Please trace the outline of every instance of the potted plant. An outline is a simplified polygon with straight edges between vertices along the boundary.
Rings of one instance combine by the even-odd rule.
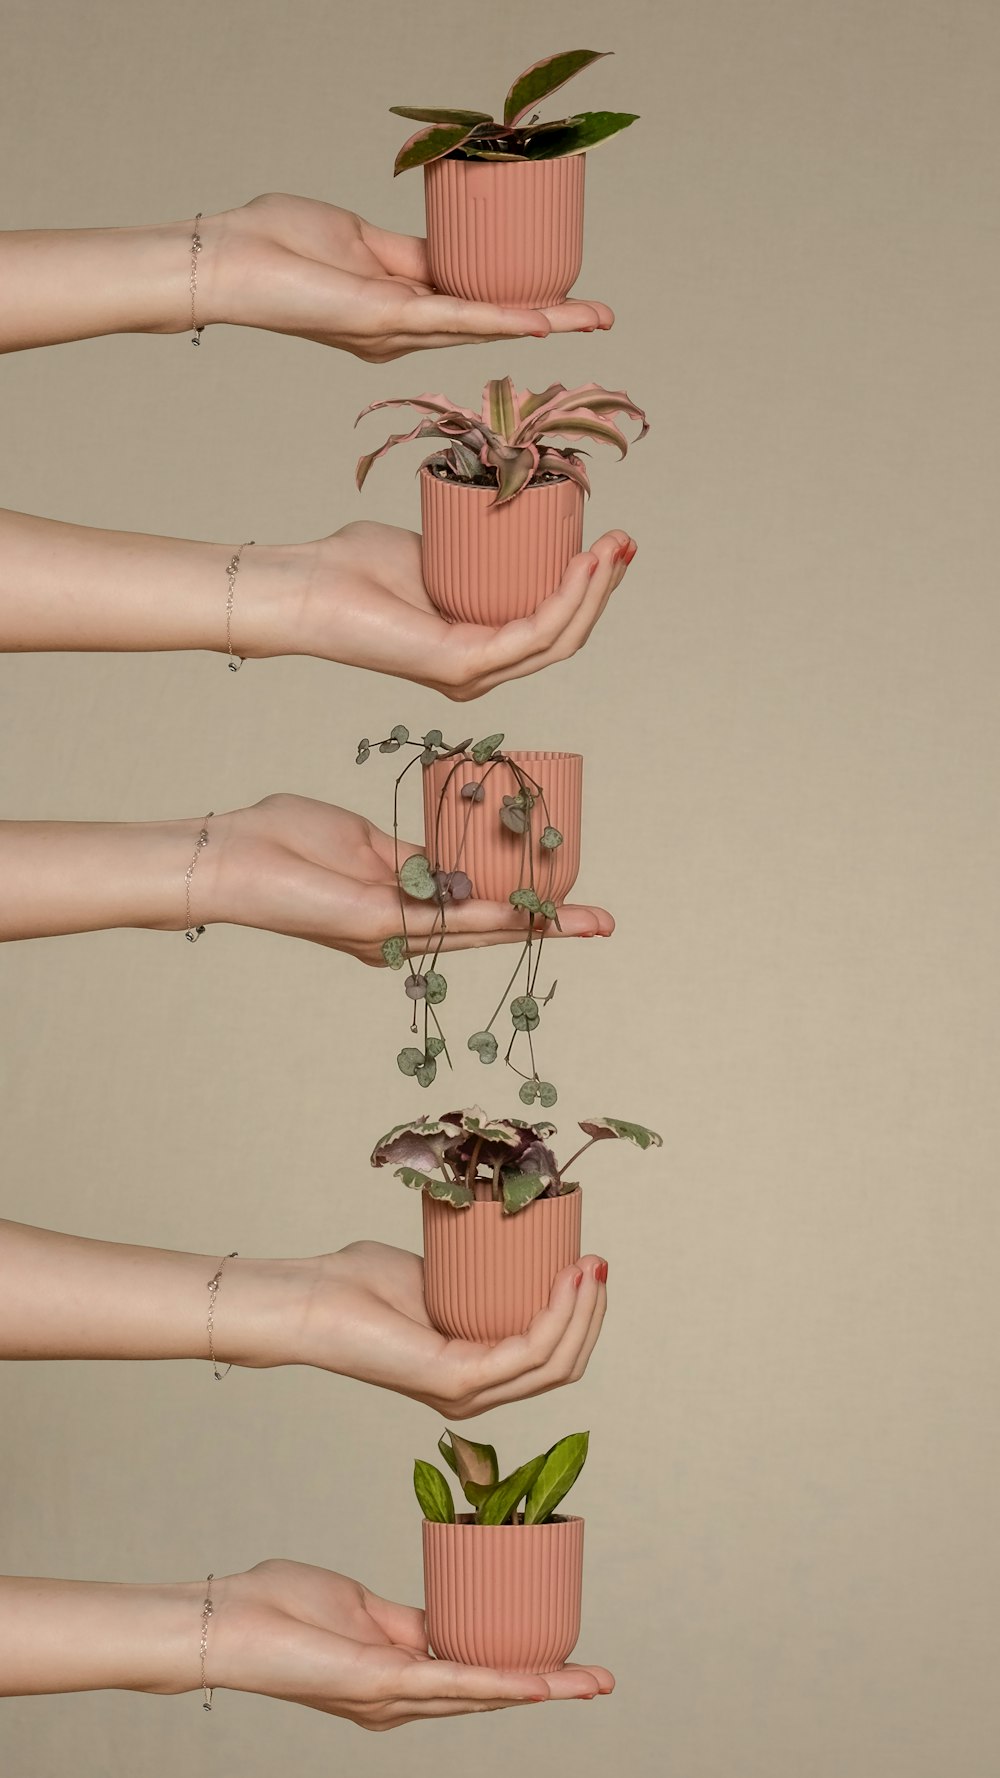
[[[581,455],[572,445],[553,444],[553,438],[611,443],[625,456],[629,441],[615,419],[620,413],[641,422],[640,439],[649,431],[645,415],[625,392],[608,391],[593,383],[571,389],[557,383],[540,392],[516,391],[510,376],[486,383],[479,412],[453,404],[446,396],[432,394],[372,402],[357,419],[383,407],[412,407],[423,416],[409,433],[395,435],[359,460],[355,477],[360,490],[374,462],[396,444],[425,437],[444,441],[420,466],[423,576],[433,603],[450,620],[495,626],[532,613],[556,589],[570,560],[582,547],[583,501],[590,484]]]
[[[500,1043],[494,1029],[506,1009],[512,1030],[503,1061],[520,1077],[523,1103],[555,1104],[556,1088],[538,1073],[533,1035],[555,990],[555,982],[543,993],[539,981],[546,928],[559,925],[559,907],[573,884],[579,867],[582,759],[578,754],[504,752],[502,733],[449,745],[436,728],[413,740],[406,725],[399,724],[379,743],[362,737],[355,762],[365,764],[375,747],[383,755],[410,749],[413,754],[394,782],[393,825],[401,932],[382,943],[382,955],[392,970],[409,966],[404,982],[412,1033],[423,1036],[421,1047],[407,1045],[397,1055],[399,1070],[427,1088],[436,1078],[439,1057],[453,1065],[438,1009],[447,995],[448,983],[440,967],[449,907],[469,897],[506,901],[525,915],[525,937],[514,970],[488,1022],[468,1037],[467,1046],[485,1066],[497,1061]],[[405,778],[419,764],[422,768],[426,852],[402,857],[399,840],[399,796]],[[416,938],[407,912],[415,902],[433,903],[436,912],[430,933]],[[514,1051],[526,1052],[527,1069],[516,1065]]]
[[[645,1126],[604,1116],[579,1123],[587,1139],[561,1167],[550,1145],[557,1128],[549,1122],[530,1124],[517,1117],[489,1118],[479,1107],[398,1125],[381,1138],[370,1157],[373,1167],[392,1165],[403,1184],[422,1193],[425,1301],[432,1324],[449,1337],[491,1344],[524,1331],[548,1301],[556,1274],[580,1257],[582,1195],[568,1171],[593,1144],[608,1139],[628,1140],[643,1150],[662,1146],[662,1137]]]
[[[576,50],[543,57],[516,78],[505,99],[502,122],[479,110],[392,106],[390,111],[423,125],[401,148],[395,162],[395,174],[420,166],[424,168],[427,239],[431,278],[438,289],[466,299],[513,306],[546,307],[561,302],[575,282],[582,264],[585,153],[636,121],[635,114],[604,111],[581,113],[542,124],[534,107],[607,52]]]
[[[413,1486],[423,1513],[423,1548],[426,1616],[429,1644],[438,1658],[503,1670],[550,1672],[562,1667],[578,1640],[580,1625],[584,1520],[556,1512],[587,1460],[589,1433],[572,1433],[501,1480],[495,1448],[444,1432],[437,1449],[459,1481],[471,1511],[456,1514],[451,1485],[437,1465],[416,1459]]]

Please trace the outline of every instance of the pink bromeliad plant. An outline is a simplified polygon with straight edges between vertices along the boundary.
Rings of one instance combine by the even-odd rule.
[[[615,445],[624,458],[630,442],[617,421],[619,414],[640,422],[636,443],[649,431],[645,413],[624,391],[610,392],[593,382],[573,389],[556,382],[542,392],[517,391],[510,376],[486,383],[480,412],[454,404],[446,395],[432,394],[374,402],[363,410],[357,421],[379,408],[410,407],[424,415],[411,431],[390,436],[380,448],[361,457],[357,466],[356,481],[361,489],[374,462],[396,445],[420,438],[444,440],[444,447],[425,458],[420,467],[442,480],[495,490],[493,505],[508,503],[527,487],[569,479],[587,494],[591,490],[586,470],[575,441],[588,440]],[[555,438],[574,441],[569,444],[552,443]]]

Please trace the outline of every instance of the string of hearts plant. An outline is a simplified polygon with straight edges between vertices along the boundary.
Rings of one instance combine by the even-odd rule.
[[[522,841],[517,854],[517,885],[508,894],[509,903],[525,915],[525,936],[515,967],[489,1020],[467,1038],[467,1046],[485,1066],[496,1062],[501,1044],[494,1030],[506,1006],[512,1029],[503,1060],[521,1080],[520,1100],[552,1107],[558,1096],[554,1085],[539,1075],[534,1040],[544,1006],[554,998],[555,981],[543,995],[538,986],[547,925],[560,929],[558,907],[536,874],[536,859],[545,859],[549,868],[565,837],[550,819],[545,789],[514,755],[501,751],[504,734],[496,733],[475,742],[471,737],[450,745],[436,728],[414,741],[405,725],[399,724],[379,743],[364,737],[358,744],[356,764],[365,764],[375,747],[383,755],[413,749],[412,757],[394,779],[393,830],[401,931],[382,943],[382,956],[392,970],[409,969],[402,986],[411,1005],[411,1031],[421,1043],[403,1047],[396,1056],[399,1071],[426,1089],[435,1081],[440,1056],[453,1066],[439,1012],[449,985],[439,966],[447,929],[447,908],[471,897],[476,886],[463,866],[470,820],[476,806],[489,802],[488,781],[503,767],[512,775],[516,790],[496,797],[496,819],[499,826]],[[401,858],[399,812],[401,786],[414,767],[431,768],[440,761],[449,762],[437,798],[432,829],[424,834],[428,851]],[[460,795],[465,812],[452,857],[441,858],[441,816],[456,777],[470,766],[486,768],[461,784]],[[413,902],[434,903],[435,915],[431,932],[417,940],[409,928],[408,907]],[[522,1046],[527,1052],[527,1068],[518,1067],[513,1055]]]

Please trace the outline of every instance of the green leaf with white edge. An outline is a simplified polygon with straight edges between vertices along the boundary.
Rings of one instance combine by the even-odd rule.
[[[465,1493],[472,1504],[469,1487],[492,1489],[499,1481],[499,1466],[496,1450],[490,1445],[466,1439],[448,1429],[439,1442],[438,1448],[454,1470]]]
[[[394,176],[443,157],[462,145],[472,133],[473,127],[466,123],[452,124],[432,123],[417,132],[407,140],[397,154],[394,164]]]
[[[444,1038],[438,1035],[431,1035],[427,1037],[426,1050],[427,1057],[435,1058],[439,1056],[445,1051],[446,1047]]]
[[[527,1495],[524,1513],[524,1524],[542,1523],[551,1517],[577,1479],[586,1460],[589,1443],[589,1432],[569,1434],[557,1442],[545,1457],[541,1468]]]
[[[512,906],[527,911],[537,913],[542,911],[542,903],[535,889],[527,887],[518,889],[510,894],[509,901]]]
[[[533,1486],[547,1459],[543,1455],[527,1462],[490,1490],[477,1511],[477,1522],[482,1525],[501,1525],[510,1520],[520,1504]]]
[[[418,122],[473,126],[478,123],[490,123],[494,121],[489,113],[466,109],[426,108],[401,106],[390,106],[390,113]]]
[[[522,1209],[540,1196],[546,1187],[546,1180],[538,1174],[525,1174],[505,1169],[501,1178],[504,1214],[512,1214]]]
[[[400,868],[398,878],[400,886],[405,893],[418,900],[431,900],[437,895],[437,887],[427,857],[421,853],[415,853],[406,859]]]
[[[531,995],[523,995],[515,998],[510,1004],[510,1011],[514,1027],[521,1032],[526,1032],[534,1030],[540,1022],[540,1014],[537,1002]]]
[[[482,1065],[489,1065],[496,1061],[498,1053],[498,1042],[492,1032],[480,1031],[472,1034],[467,1041],[467,1048],[477,1054]]]
[[[550,824],[543,829],[539,839],[539,845],[548,850],[554,850],[563,844],[563,834],[556,828]]]
[[[501,732],[487,737],[475,743],[470,750],[472,759],[478,764],[485,764],[491,759],[504,740],[504,734]]]
[[[475,1108],[462,1114],[463,1126],[468,1133],[477,1135],[487,1142],[499,1142],[515,1147],[519,1146],[518,1129],[520,1125],[517,1120],[488,1119],[485,1114]]]
[[[558,90],[579,72],[613,52],[597,52],[589,50],[575,50],[551,55],[540,60],[522,72],[513,83],[505,100],[503,120],[508,127],[517,124],[543,99]]]
[[[423,1088],[429,1088],[435,1080],[437,1072],[437,1062],[435,1057],[426,1054],[422,1059],[421,1064],[415,1069],[415,1077],[419,1085]]]
[[[433,1523],[454,1523],[456,1518],[453,1498],[447,1479],[436,1466],[422,1459],[416,1459],[414,1466],[413,1484],[415,1493],[425,1519]]]
[[[397,1065],[401,1073],[409,1077],[415,1076],[424,1059],[424,1052],[412,1046],[408,1046],[402,1049],[397,1056]]]
[[[541,126],[533,132],[527,146],[528,158],[536,160],[566,158],[588,151],[619,133],[638,120],[637,114],[601,111],[579,114],[560,124]]]
[[[448,985],[446,978],[438,972],[431,970],[424,976],[425,988],[425,997],[428,1003],[434,1005],[439,1004],[447,997]]]
[[[474,1192],[460,1181],[428,1174],[414,1167],[402,1167],[397,1169],[395,1175],[410,1189],[426,1191],[433,1198],[449,1203],[456,1208],[464,1208],[474,1202]]]
[[[579,1127],[595,1140],[615,1138],[628,1140],[644,1150],[654,1147],[662,1147],[662,1138],[660,1134],[645,1126],[633,1122],[607,1117],[580,1121]]]
[[[407,946],[405,938],[401,936],[395,936],[383,941],[381,948],[381,953],[385,962],[390,969],[395,970],[401,969],[407,960]]]

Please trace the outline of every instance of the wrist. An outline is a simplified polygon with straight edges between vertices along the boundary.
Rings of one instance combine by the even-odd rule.
[[[316,1288],[318,1261],[309,1259],[263,1260],[236,1258],[226,1267],[217,1298],[214,1332],[215,1352],[220,1363],[260,1369],[308,1362],[306,1333],[310,1304]]]

